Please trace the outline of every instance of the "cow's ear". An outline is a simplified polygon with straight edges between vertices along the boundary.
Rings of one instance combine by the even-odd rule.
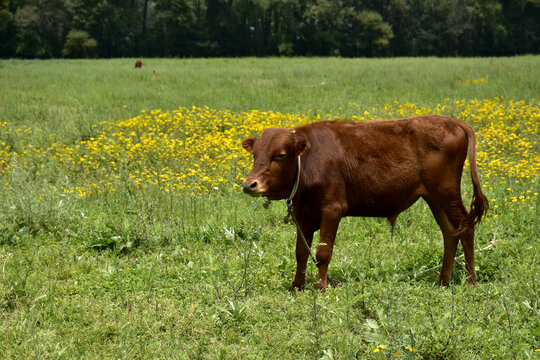
[[[309,150],[310,146],[310,142],[309,141],[306,137],[302,136],[301,136],[296,139],[296,154],[298,155],[302,155]]]
[[[253,153],[253,147],[254,143],[256,140],[256,138],[252,137],[248,138],[246,138],[242,143],[243,148],[247,150],[248,152]]]

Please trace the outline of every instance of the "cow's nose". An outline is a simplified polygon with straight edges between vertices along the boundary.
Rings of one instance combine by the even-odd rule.
[[[245,180],[243,182],[243,191],[247,193],[251,193],[252,192],[256,189],[258,185],[257,181],[253,181]]]

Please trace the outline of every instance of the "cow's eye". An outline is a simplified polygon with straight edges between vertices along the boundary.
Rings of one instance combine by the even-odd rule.
[[[283,160],[286,156],[286,154],[285,153],[282,153],[275,155],[273,158],[274,161],[279,161]]]

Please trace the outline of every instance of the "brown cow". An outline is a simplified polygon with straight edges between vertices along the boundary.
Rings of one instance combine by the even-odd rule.
[[[319,282],[315,287],[324,291],[327,284],[327,272],[340,219],[346,216],[386,217],[393,223],[398,215],[422,197],[428,204],[444,236],[444,256],[439,285],[447,285],[450,281],[459,238],[463,246],[466,262],[467,284],[475,284],[477,279],[474,263],[474,228],[488,208],[488,200],[481,190],[476,165],[476,137],[471,127],[461,121],[438,115],[426,115],[407,118],[366,122],[328,121],[314,123],[294,129],[274,128],[265,129],[260,138],[248,138],[243,141],[242,146],[254,155],[254,164],[251,172],[243,182],[243,191],[253,196],[263,196],[271,200],[285,199],[290,196],[297,177],[299,165],[298,188],[292,199],[293,213],[310,248],[314,232],[320,229],[320,238],[316,253]],[[296,246],[297,269],[293,287],[303,289],[309,251],[298,231]],[[460,187],[462,172],[468,150],[473,190],[471,211],[467,212],[462,201]]]
[[[135,68],[141,68],[142,66],[143,65],[141,60],[137,60],[135,63]]]

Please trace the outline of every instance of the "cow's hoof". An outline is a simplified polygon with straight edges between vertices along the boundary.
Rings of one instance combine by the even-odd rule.
[[[293,282],[292,287],[292,291],[303,291],[305,287],[305,284],[303,283],[299,283]]]
[[[342,282],[336,279],[330,278],[328,278],[328,282],[331,287],[335,288],[340,287],[342,286]]]

